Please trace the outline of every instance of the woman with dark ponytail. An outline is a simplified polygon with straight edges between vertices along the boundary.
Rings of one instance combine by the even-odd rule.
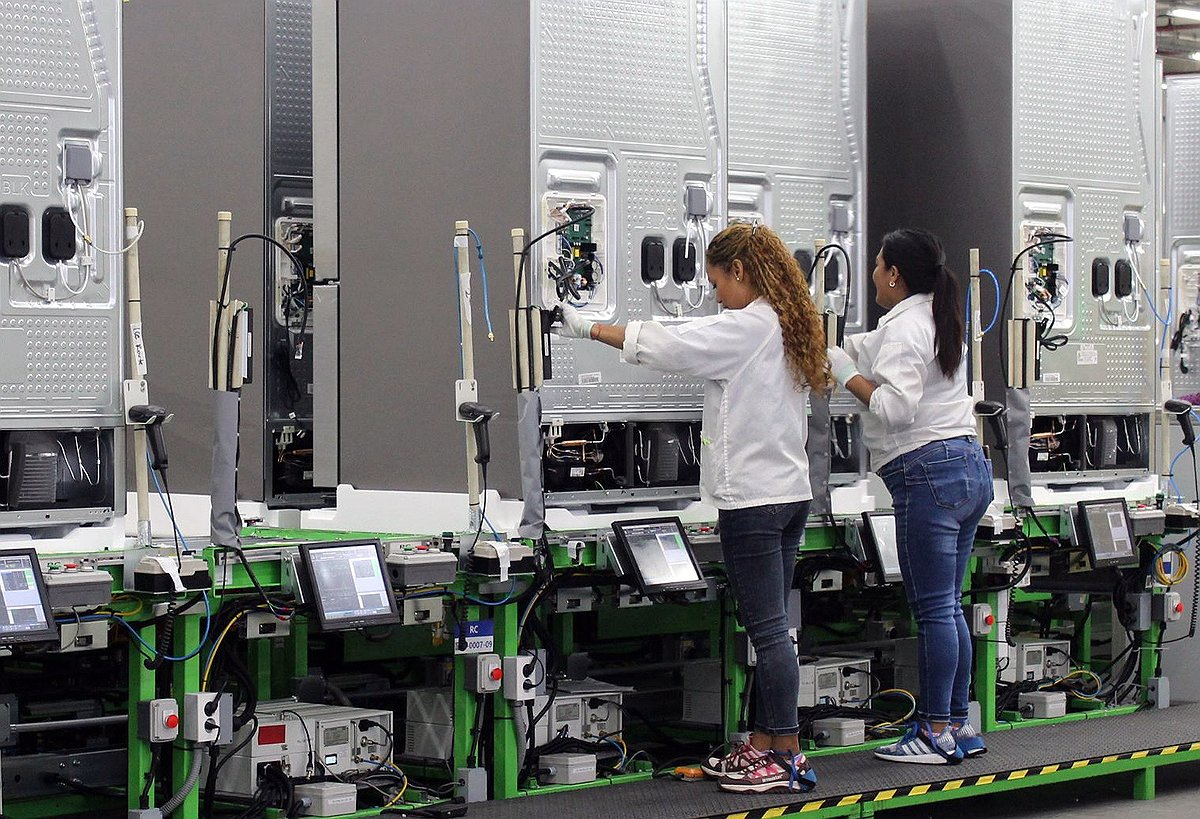
[[[962,613],[961,590],[979,521],[993,497],[991,467],[977,440],[964,363],[964,311],[957,280],[947,268],[941,241],[926,230],[901,229],[885,235],[872,275],[877,303],[887,311],[875,331],[847,338],[845,347],[828,350],[833,378],[868,407],[863,417],[864,439],[871,453],[872,466],[892,495],[899,558],[907,597],[918,626],[919,705],[916,719],[902,740],[874,752],[883,760],[924,764],[952,764],[986,751],[984,741],[967,719],[972,659],[971,635]]]

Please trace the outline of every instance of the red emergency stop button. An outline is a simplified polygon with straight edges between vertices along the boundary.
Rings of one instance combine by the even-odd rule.
[[[163,721],[166,728],[174,730],[179,726],[179,718],[177,714],[171,713],[165,716]]]
[[[1176,613],[1183,613],[1185,608],[1183,602],[1179,602],[1175,604],[1174,609]]]
[[[991,626],[995,624],[995,616],[988,614],[984,619],[985,625]]]
[[[501,681],[503,674],[501,667],[496,667],[491,669],[489,675],[492,681]]]

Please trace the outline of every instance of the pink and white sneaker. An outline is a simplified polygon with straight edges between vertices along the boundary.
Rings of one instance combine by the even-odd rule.
[[[738,741],[728,745],[719,747],[702,762],[700,766],[704,773],[711,777],[719,778],[725,775],[739,772],[749,767],[766,753],[755,749],[747,742]],[[723,748],[727,751],[723,756],[719,753]]]
[[[766,793],[782,791],[796,793],[807,793],[815,788],[817,780],[816,774],[802,753],[798,755],[771,752],[762,754],[753,764],[739,772],[724,775],[719,780],[719,786],[722,790],[738,793]]]

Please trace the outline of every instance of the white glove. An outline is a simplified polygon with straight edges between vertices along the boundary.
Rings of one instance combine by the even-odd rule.
[[[841,347],[832,347],[827,349],[827,355],[830,362],[832,376],[837,383],[844,387],[849,380],[859,374],[856,363]]]
[[[577,309],[564,302],[560,307],[562,318],[562,325],[552,330],[558,336],[565,338],[590,339],[592,330],[595,322],[582,317]]]

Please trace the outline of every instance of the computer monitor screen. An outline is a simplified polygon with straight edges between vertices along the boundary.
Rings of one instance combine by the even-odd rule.
[[[867,560],[872,563],[875,570],[884,583],[893,583],[903,581],[903,576],[898,555],[897,533],[894,512],[863,512],[863,541]]]
[[[345,630],[374,625],[396,624],[401,620],[388,578],[381,544],[377,539],[304,544],[300,546],[301,563],[306,577],[319,624],[323,630]]]
[[[1091,554],[1093,567],[1098,567],[1132,564],[1137,562],[1136,542],[1133,535],[1131,522],[1125,502],[1121,500],[1106,500],[1102,501],[1081,501],[1078,505],[1080,525]]]
[[[693,553],[682,525],[678,518],[663,518],[612,523],[626,575],[633,578],[643,593],[696,590],[705,588],[707,584]]]
[[[50,610],[36,553],[33,549],[0,551],[0,645],[57,640],[57,629]]]

